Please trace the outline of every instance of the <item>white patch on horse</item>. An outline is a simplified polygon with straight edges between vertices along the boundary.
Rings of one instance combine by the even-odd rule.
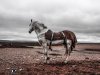
[[[48,57],[47,43],[47,40],[45,38],[45,32],[47,32],[48,28],[47,30],[46,26],[43,26],[43,24],[36,21],[32,22],[32,19],[31,21],[29,33],[32,33],[30,32],[35,31],[37,35],[38,40],[42,42],[42,43],[43,44],[39,43],[43,46],[44,52],[45,57],[44,58],[46,63],[47,63]]]

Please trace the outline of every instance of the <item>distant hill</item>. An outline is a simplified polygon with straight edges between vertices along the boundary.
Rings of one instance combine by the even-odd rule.
[[[4,47],[24,47],[31,46],[35,46],[39,45],[39,43],[35,41],[26,41],[14,40],[15,41],[9,40],[0,40],[0,45]]]
[[[39,41],[30,41],[20,40],[22,41],[18,40],[0,40],[0,48],[3,47],[16,47],[14,48],[18,47],[16,48],[21,47],[21,48],[24,47],[24,48],[27,47],[39,46],[41,45],[37,42]],[[62,41],[53,41],[52,45],[61,45]],[[96,44],[100,45],[100,43],[86,43],[89,44]],[[80,44],[87,44],[85,43],[77,43]],[[48,42],[48,44],[49,44],[49,43]]]

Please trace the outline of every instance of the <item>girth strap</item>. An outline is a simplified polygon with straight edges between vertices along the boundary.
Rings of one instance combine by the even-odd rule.
[[[65,35],[63,31],[60,33],[62,33],[65,38]]]
[[[51,40],[52,42],[54,34],[54,33],[52,33]]]

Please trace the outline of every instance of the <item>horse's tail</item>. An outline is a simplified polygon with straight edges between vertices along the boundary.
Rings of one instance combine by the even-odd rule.
[[[72,46],[74,49],[77,42],[77,39],[75,34],[73,32],[69,31],[70,35],[70,39],[72,40]]]
[[[73,33],[72,37],[73,35],[73,42],[72,43],[74,49],[75,47],[75,46],[77,43],[77,39],[75,34]]]
[[[74,42],[73,46],[75,49],[75,45],[77,44],[77,39],[75,33],[74,35],[74,40],[73,44]]]

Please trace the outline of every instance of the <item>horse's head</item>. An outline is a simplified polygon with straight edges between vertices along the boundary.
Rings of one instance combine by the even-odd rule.
[[[31,18],[31,23],[29,25],[29,33],[30,33],[35,30],[36,22],[38,21],[32,21],[32,20]]]
[[[37,21],[32,21],[32,20],[31,18],[31,23],[29,25],[30,29],[29,27],[29,33],[30,33],[35,30],[37,30],[39,32],[42,30],[47,28],[44,24]]]

